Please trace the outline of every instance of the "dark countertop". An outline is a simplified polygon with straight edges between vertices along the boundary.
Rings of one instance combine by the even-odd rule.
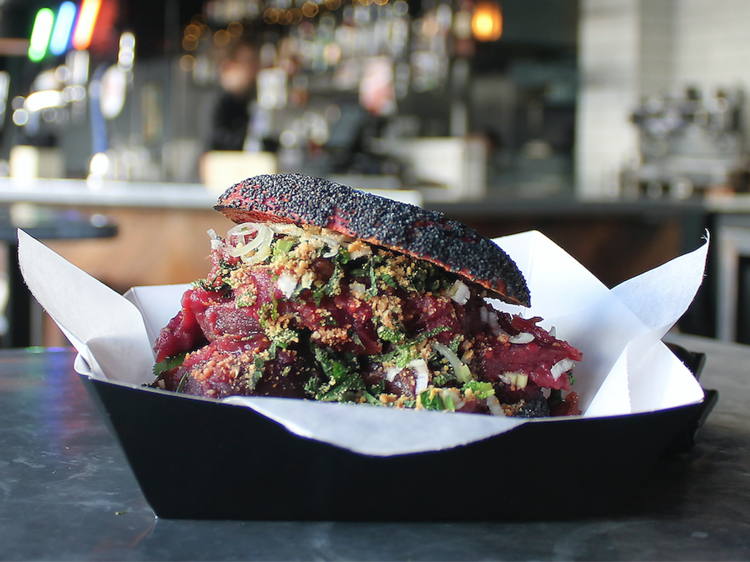
[[[567,521],[454,523],[240,522],[157,520],[149,509],[123,455],[72,369],[73,354],[68,350],[29,349],[0,352],[0,560],[325,560],[348,559],[377,560],[522,560],[631,560],[636,559],[733,560],[750,558],[750,375],[750,347],[685,336],[675,339],[689,350],[707,352],[708,360],[702,379],[704,387],[719,389],[722,399],[699,434],[695,452],[660,462],[628,503],[606,518]]]

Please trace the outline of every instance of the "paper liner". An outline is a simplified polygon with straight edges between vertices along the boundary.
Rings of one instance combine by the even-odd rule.
[[[516,262],[528,280],[533,304],[529,310],[494,302],[499,308],[528,317],[543,316],[542,326],[556,328],[557,335],[581,350],[585,360],[575,368],[575,388],[586,417],[612,416],[652,411],[697,403],[703,399],[702,389],[690,372],[659,340],[691,304],[704,275],[708,244],[609,290],[588,271],[541,233],[528,232],[495,240]],[[152,382],[153,351],[150,346],[161,328],[178,312],[181,295],[188,285],[135,287],[122,297],[65,260],[27,234],[19,230],[19,266],[32,293],[71,340],[85,362],[76,362],[80,373],[122,384],[139,385]],[[224,400],[227,404],[249,407],[284,426],[293,433],[368,455],[386,456],[452,448],[511,430],[523,423],[564,423],[564,419],[527,420],[470,414],[399,410],[358,405],[317,403],[311,401],[258,397],[232,397]]]

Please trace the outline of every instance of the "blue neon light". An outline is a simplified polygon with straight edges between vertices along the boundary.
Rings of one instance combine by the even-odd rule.
[[[75,19],[77,9],[74,3],[70,1],[65,1],[60,5],[55,22],[49,46],[50,52],[55,55],[60,55],[66,51],[70,40],[71,33]]]

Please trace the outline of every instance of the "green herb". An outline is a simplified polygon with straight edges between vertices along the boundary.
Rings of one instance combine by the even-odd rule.
[[[572,373],[569,372],[568,375],[569,380],[569,384],[571,385],[575,384],[576,380]]]
[[[254,367],[255,370],[263,372],[265,368],[265,362],[261,357],[257,356],[256,356],[253,363]]]
[[[184,362],[187,352],[174,356],[168,357],[162,361],[154,365],[153,370],[154,375],[158,376],[179,366]]]
[[[427,339],[433,337],[438,334],[449,329],[448,327],[440,327],[430,331],[424,332],[415,338],[409,341],[407,341],[402,345],[398,345],[394,355],[393,359],[398,367],[405,368],[412,360],[416,359],[418,353],[417,348],[418,345]]]
[[[448,382],[452,381],[457,380],[456,375],[451,371],[443,372],[432,379],[432,384],[437,387],[441,387],[445,386]]]
[[[335,257],[336,261],[342,265],[348,264],[350,260],[350,254],[347,249],[343,248],[344,247],[340,247]]]
[[[296,240],[292,239],[283,239],[285,240],[280,240],[275,243],[274,251],[274,255],[279,255],[289,253],[296,244]]]
[[[180,381],[175,391],[177,393],[181,393],[183,390],[188,378],[189,374],[189,372],[185,372]]]
[[[387,274],[382,274],[380,277],[384,283],[385,282],[388,285],[395,289],[398,289],[398,285],[391,275]]]
[[[309,385],[315,399],[321,401],[334,401],[338,402],[351,400],[356,393],[365,389],[365,384],[358,372],[358,366],[353,355],[345,355],[341,357],[336,357],[317,345],[311,344],[314,356],[328,380],[314,385]]]
[[[418,262],[413,265],[411,274],[409,278],[410,287],[416,292],[437,291],[442,287],[445,288],[449,287],[453,284],[453,280],[449,274],[443,270],[425,262]]]
[[[562,392],[560,389],[550,389],[550,396],[548,400],[549,405],[554,405],[559,403],[563,401]]]
[[[431,398],[430,395],[431,394],[430,390],[426,390],[419,394],[421,403],[423,408],[431,410],[445,410],[446,408],[443,400],[439,392],[436,392]]]
[[[455,412],[455,405],[452,396],[448,395],[446,395],[444,399],[444,401],[445,409],[452,412]]]
[[[299,333],[295,330],[290,328],[286,328],[278,332],[275,332],[271,335],[268,336],[271,340],[273,344],[283,349],[287,349],[290,343],[299,341]]]
[[[278,304],[276,300],[271,300],[273,301],[265,303],[260,307],[259,314],[259,318],[262,328],[267,331],[269,327],[269,320],[274,323],[278,318]]]
[[[380,382],[370,387],[369,391],[372,395],[377,396],[381,394],[385,393],[385,380],[381,380]]]
[[[223,292],[225,297],[229,297],[231,294],[232,288],[224,279],[230,275],[231,271],[237,269],[237,265],[232,265],[228,262],[224,260],[219,260],[218,265],[219,274],[211,280],[207,278],[192,282],[191,284],[193,288],[200,288],[209,292]]]
[[[481,399],[485,399],[495,394],[495,391],[491,383],[487,382],[471,381],[465,384],[464,384],[461,390],[464,394],[470,389],[472,390],[474,395]]]
[[[385,406],[385,404],[381,402],[378,398],[376,398],[377,395],[373,396],[371,393],[366,391],[362,394],[365,398],[367,404],[378,406]]]
[[[376,333],[380,339],[393,343],[397,343],[402,341],[405,337],[404,332],[398,329],[392,328],[379,324],[376,329]]]
[[[245,294],[240,294],[236,296],[235,301],[235,305],[239,308],[251,306],[255,303],[255,299],[254,295],[243,293]]]
[[[463,340],[463,336],[461,335],[456,335],[452,340],[449,346],[449,347],[453,353],[458,354],[460,345]]]

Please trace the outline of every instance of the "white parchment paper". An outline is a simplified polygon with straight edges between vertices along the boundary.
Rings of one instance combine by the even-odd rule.
[[[660,340],[691,304],[704,275],[708,244],[609,290],[570,256],[539,232],[528,232],[495,240],[515,260],[527,279],[533,300],[531,309],[495,303],[497,307],[527,317],[542,316],[545,328],[555,327],[559,336],[583,351],[584,361],[575,368],[580,404],[586,417],[613,416],[664,409],[701,402],[704,394],[694,377]],[[88,367],[76,366],[81,373],[120,384],[138,385],[152,381],[153,353],[150,346],[161,328],[178,312],[185,285],[132,288],[123,298],[23,232],[19,231],[19,266],[32,293],[71,340]],[[224,400],[228,405],[248,407],[281,424],[294,433],[365,454],[384,456],[445,449],[490,437],[526,423],[564,423],[564,420],[526,420],[481,415],[405,410],[261,397],[232,397]]]

